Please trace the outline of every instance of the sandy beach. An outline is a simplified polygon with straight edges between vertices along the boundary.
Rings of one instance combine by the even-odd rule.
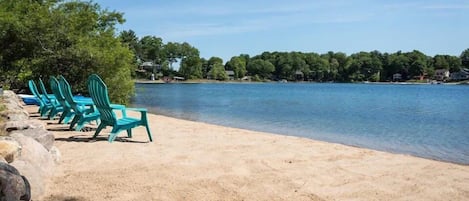
[[[91,200],[257,200],[469,200],[469,166],[447,163],[409,156],[389,153],[306,139],[218,126],[149,114],[154,142],[149,142],[144,127],[135,128],[133,139],[124,138],[126,133],[121,133],[116,141],[112,143],[107,142],[108,129],[95,140],[90,139],[94,131],[84,132],[66,131],[67,125],[60,125],[53,121],[45,120],[56,139],[55,144],[61,152],[62,156],[56,172],[46,187],[46,193],[41,200],[68,200],[72,201]],[[36,111],[35,107],[28,106],[28,111]],[[132,116],[139,116],[135,113],[128,113]]]

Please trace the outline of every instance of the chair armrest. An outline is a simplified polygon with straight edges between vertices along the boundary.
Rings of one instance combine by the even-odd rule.
[[[127,110],[137,111],[141,113],[141,119],[143,122],[147,122],[147,109],[145,108],[127,108]]]
[[[142,111],[147,112],[147,109],[145,108],[127,108],[127,110],[139,111],[142,112]]]
[[[117,110],[121,110],[123,117],[127,117],[126,111],[126,107],[125,105],[117,104],[110,104],[110,106],[114,111],[114,109]]]
[[[80,101],[75,100],[75,102],[79,105],[87,105],[88,106],[93,105],[95,104],[91,101],[79,100]]]

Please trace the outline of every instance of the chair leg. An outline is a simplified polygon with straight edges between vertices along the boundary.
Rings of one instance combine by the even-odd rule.
[[[78,121],[79,119],[79,115],[75,115],[74,118],[73,117],[71,124],[70,122],[70,126],[69,129],[72,130],[73,130],[73,128]]]
[[[153,140],[152,139],[152,135],[150,130],[148,124],[145,125],[147,132],[148,136],[151,143]]]
[[[111,132],[108,138],[108,142],[111,143],[114,141],[117,136],[117,133],[112,132],[112,134]]]
[[[132,130],[131,129],[127,129],[127,134],[129,138],[132,138]]]
[[[65,117],[69,115],[69,111],[66,110],[65,109],[60,117],[59,122],[58,120],[58,124],[61,124],[65,118]]]
[[[86,122],[85,121],[82,117],[77,123],[77,126],[75,127],[75,131],[81,131],[81,130],[84,126]]]
[[[74,118],[74,113],[71,112],[64,118],[63,123],[65,124],[69,123],[72,118]]]
[[[48,116],[49,121],[50,120],[53,120],[58,113],[59,111],[58,112],[57,108],[53,107],[51,111]]]
[[[101,125],[100,123],[94,135],[93,134],[93,138],[96,138],[98,136],[102,129],[103,129],[107,126],[105,125],[101,123]]]

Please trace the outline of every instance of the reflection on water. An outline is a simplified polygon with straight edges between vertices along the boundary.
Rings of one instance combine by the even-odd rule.
[[[415,155],[435,159],[469,164],[469,86],[428,85],[376,85],[354,84],[289,84],[270,83],[268,84],[136,84],[137,92],[133,100],[135,106],[148,108],[151,112],[185,119],[241,128],[291,135],[382,150]]]

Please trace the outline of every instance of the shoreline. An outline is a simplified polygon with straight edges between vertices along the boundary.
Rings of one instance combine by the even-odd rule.
[[[469,81],[451,82],[411,82],[407,81],[399,82],[345,82],[326,82],[292,81],[288,82],[272,81],[268,81],[264,82],[260,81],[259,82],[253,81],[227,80],[229,81],[208,80],[206,79],[196,80],[189,80],[179,81],[165,82],[162,80],[151,80],[135,79],[133,83],[140,84],[193,84],[216,83],[239,83],[243,84],[258,83],[297,83],[320,84],[326,83],[345,84],[365,84],[388,85],[469,85]]]
[[[357,145],[341,143],[342,142],[334,142],[311,138],[300,136],[277,132],[266,131],[237,127],[218,124],[207,122],[188,119],[180,118],[164,114],[157,114],[150,112],[148,112],[148,114],[181,120],[184,121],[188,121],[197,123],[201,123],[210,125],[223,127],[235,129],[239,129],[248,131],[253,132],[257,132],[264,133],[270,135],[283,136],[294,137],[302,139],[315,141],[346,146],[357,148],[370,150],[375,151],[388,153],[393,154],[409,156],[423,159],[430,160],[437,162],[441,162],[446,163],[467,166],[469,166],[469,163],[456,162],[454,161],[446,160],[435,158],[420,156],[412,154],[389,150],[382,149],[382,150],[378,149],[370,148]]]
[[[62,130],[68,125],[59,125],[54,121],[49,121],[48,127],[56,137],[56,145],[62,153],[62,161],[46,189],[46,195],[43,200],[193,200],[462,200],[469,197],[469,166],[437,161],[406,155],[390,153],[303,138],[220,126],[152,114],[148,114],[154,142],[149,143],[143,127],[135,128],[132,139],[124,138],[125,134],[120,134],[118,140],[111,144],[106,141],[109,127],[95,140],[91,140],[92,132],[79,132]],[[139,114],[130,112],[131,117]]]

